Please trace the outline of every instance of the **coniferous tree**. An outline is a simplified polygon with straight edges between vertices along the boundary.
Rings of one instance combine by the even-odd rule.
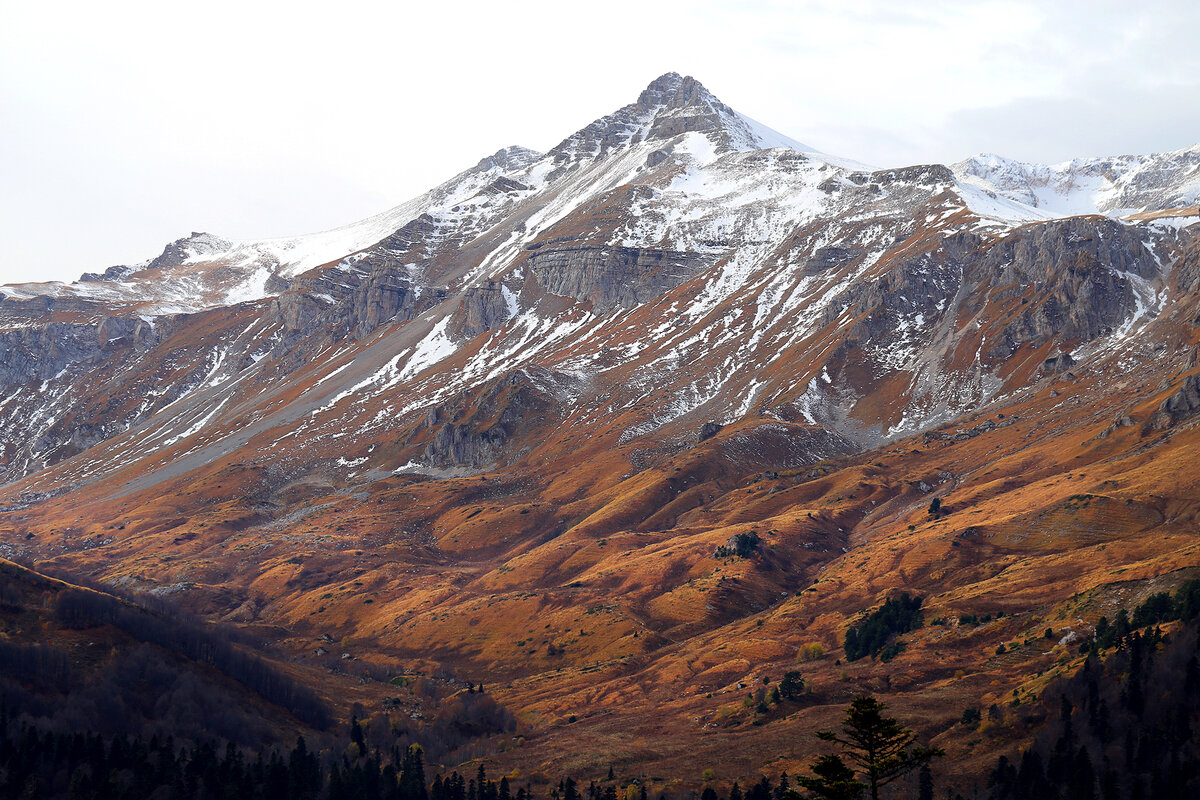
[[[845,764],[842,758],[836,755],[822,755],[810,766],[813,776],[797,776],[797,782],[816,796],[828,800],[857,800],[868,787],[855,779],[855,771]]]
[[[918,773],[918,800],[934,800],[934,787],[932,773],[928,764],[923,764]]]
[[[941,750],[913,745],[916,735],[893,718],[883,716],[887,706],[872,697],[864,695],[854,699],[847,710],[841,734],[830,731],[820,731],[816,734],[823,740],[841,745],[850,759],[864,775],[872,800],[879,800],[880,788],[928,763],[934,758],[943,754]],[[821,763],[824,770],[836,771],[836,764],[827,760]],[[805,784],[807,788],[816,789]]]

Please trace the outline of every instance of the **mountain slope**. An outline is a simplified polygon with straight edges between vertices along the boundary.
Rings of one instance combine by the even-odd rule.
[[[994,647],[1088,615],[1124,592],[1144,593],[1200,565],[1188,528],[1198,510],[1187,464],[1194,455],[1200,272],[1193,150],[1042,168],[994,159],[878,170],[812,151],[739,115],[690,78],[666,74],[628,105],[573,134],[545,155],[509,147],[412,202],[342,230],[277,242],[233,244],[205,234],[178,241],[153,261],[69,286],[10,286],[0,303],[0,552],[57,561],[105,579],[173,592],[195,610],[228,621],[286,626],[294,653],[310,652],[322,634],[425,670],[449,668],[492,684],[529,724],[534,755],[505,755],[515,765],[675,764],[698,753],[742,771],[765,768],[769,751],[856,690],[890,691],[933,729],[965,692],[997,696],[1028,684],[1068,648],[996,660]],[[1004,624],[921,631],[894,664],[834,665],[847,624],[899,588],[922,591],[932,614],[1006,613]],[[781,675],[814,640],[829,654],[810,665],[820,703],[762,719],[730,705],[752,680]],[[641,753],[620,737],[631,728],[663,744]]]

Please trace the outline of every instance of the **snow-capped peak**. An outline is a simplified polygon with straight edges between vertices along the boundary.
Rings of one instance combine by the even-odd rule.
[[[738,113],[718,99],[693,77],[669,72],[652,81],[640,94],[637,101],[597,120],[566,139],[550,151],[556,164],[603,157],[613,150],[643,141],[667,140],[686,133],[700,133],[710,139],[718,152],[751,150],[784,147],[803,152],[817,152],[811,148]]]

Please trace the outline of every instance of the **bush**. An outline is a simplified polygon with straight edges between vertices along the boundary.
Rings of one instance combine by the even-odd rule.
[[[801,645],[798,652],[798,660],[805,662],[815,661],[821,658],[825,655],[825,650],[822,644],[818,642],[810,642]]]

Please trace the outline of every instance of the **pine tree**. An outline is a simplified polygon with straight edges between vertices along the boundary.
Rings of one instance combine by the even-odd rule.
[[[797,776],[796,781],[803,787],[819,797],[829,800],[855,800],[860,797],[866,788],[864,784],[856,780],[854,770],[847,766],[839,755],[823,755],[818,758],[810,768],[814,776]]]
[[[918,775],[918,800],[934,800],[934,785],[931,771],[928,764],[923,764],[920,769]]]
[[[823,740],[841,745],[851,760],[865,776],[872,800],[879,800],[879,789],[897,779],[927,764],[934,758],[943,754],[941,750],[914,746],[915,733],[899,724],[896,719],[884,716],[887,706],[869,696],[861,696],[854,699],[847,711],[841,734],[830,731],[820,731],[816,734]],[[822,775],[816,772],[818,764],[830,773],[831,779],[841,780],[837,765],[846,766],[839,757],[836,763],[827,758],[818,761],[813,770],[820,780]],[[816,787],[800,779],[807,789],[817,791]]]

